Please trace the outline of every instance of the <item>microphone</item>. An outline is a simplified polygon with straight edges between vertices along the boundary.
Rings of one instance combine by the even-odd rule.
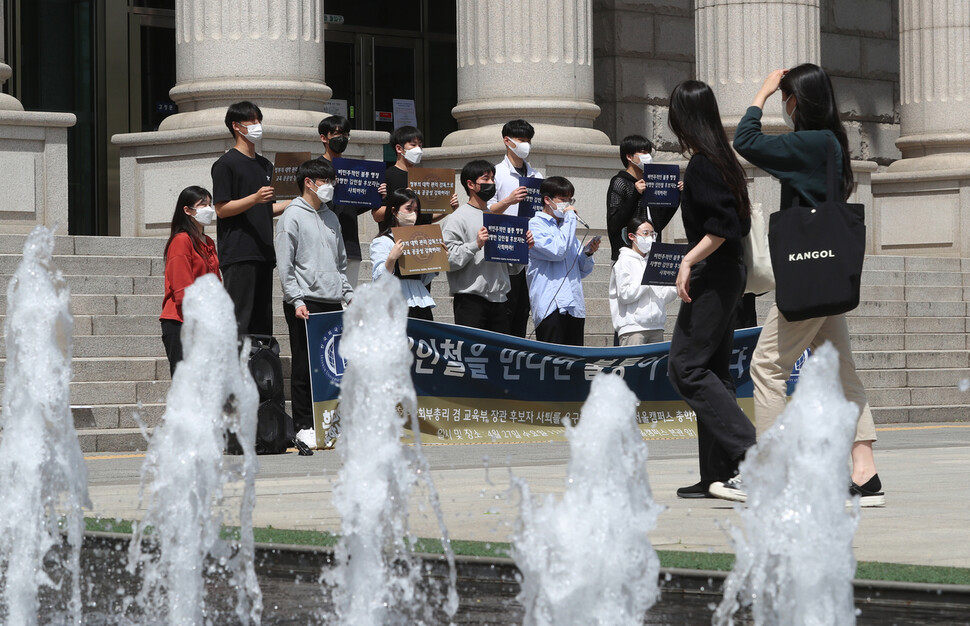
[[[579,216],[578,212],[574,208],[574,213],[576,217],[580,224],[582,224],[586,229],[590,229],[590,227],[588,223]]]

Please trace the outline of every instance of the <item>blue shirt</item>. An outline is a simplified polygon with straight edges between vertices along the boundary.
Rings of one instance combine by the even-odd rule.
[[[527,278],[533,322],[537,326],[550,314],[557,311],[579,318],[585,318],[585,303],[581,280],[592,272],[594,265],[593,257],[587,256],[576,235],[577,219],[574,211],[567,211],[561,223],[554,217],[544,212],[536,214],[528,223],[534,239],[527,270]]]

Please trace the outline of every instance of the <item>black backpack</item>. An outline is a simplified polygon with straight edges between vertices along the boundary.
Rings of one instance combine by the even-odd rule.
[[[292,417],[285,412],[285,401],[282,368],[279,356],[280,346],[274,337],[267,335],[249,335],[250,343],[250,354],[248,365],[259,394],[255,448],[257,455],[285,453],[290,446],[297,446],[301,455],[313,454],[310,450],[295,444],[295,429]],[[227,447],[228,454],[241,454],[242,450],[235,438],[230,435]]]

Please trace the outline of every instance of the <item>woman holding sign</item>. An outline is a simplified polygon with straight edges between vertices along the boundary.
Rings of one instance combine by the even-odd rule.
[[[420,199],[410,188],[403,188],[392,192],[386,197],[386,209],[379,236],[372,241],[370,248],[370,256],[372,264],[372,277],[375,281],[380,276],[389,272],[400,278],[402,288],[409,307],[408,316],[416,319],[433,320],[432,310],[436,305],[429,291],[430,284],[437,273],[422,274],[413,278],[402,277],[397,263],[404,251],[403,242],[395,242],[391,228],[414,226],[421,215]]]
[[[675,87],[670,97],[669,124],[690,159],[684,175],[684,189],[681,199],[682,217],[690,249],[681,262],[676,281],[677,291],[682,301],[670,347],[669,376],[672,385],[696,413],[698,436],[700,483],[677,490],[679,497],[739,499],[736,494],[742,493],[738,467],[748,448],[755,443],[755,427],[737,404],[733,379],[730,372],[736,306],[745,287],[746,277],[741,240],[750,230],[750,205],[744,172],[733,151],[723,128],[715,96],[707,83],[689,79]]]

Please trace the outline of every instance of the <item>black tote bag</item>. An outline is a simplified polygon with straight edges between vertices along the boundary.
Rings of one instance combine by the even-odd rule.
[[[797,195],[792,207],[772,214],[769,220],[769,247],[776,287],[776,303],[780,313],[790,322],[841,314],[852,310],[859,305],[861,280],[865,249],[864,205],[844,202],[838,190],[841,186],[835,170],[835,145],[830,141],[827,162],[827,197],[824,203],[816,207],[800,207]]]

